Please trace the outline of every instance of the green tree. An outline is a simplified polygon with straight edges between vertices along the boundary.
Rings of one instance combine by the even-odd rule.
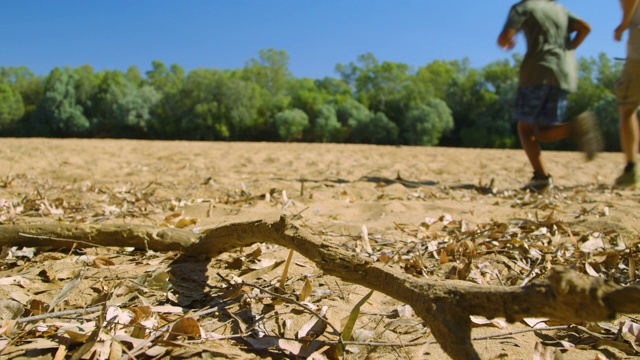
[[[309,120],[307,114],[299,109],[293,109],[289,110],[286,110],[277,114],[275,118],[275,123],[278,133],[282,139],[288,142],[294,140],[299,139],[302,135],[305,128],[309,126]]]
[[[207,69],[197,69],[189,73],[185,82],[183,90],[176,95],[181,107],[176,107],[177,116],[160,125],[169,133],[176,133],[187,139],[212,140],[254,140],[257,133],[263,132],[263,125],[257,122],[260,102],[260,89],[256,85],[235,77],[233,72]]]
[[[485,84],[489,91],[493,90],[495,97],[487,94],[485,98],[487,101],[486,107],[490,117],[485,116],[479,117],[473,129],[476,130],[486,131],[484,146],[495,148],[514,148],[518,142],[515,130],[515,120],[513,116],[515,105],[515,98],[518,86],[519,66],[521,59],[520,54],[515,54],[511,61],[507,60],[499,60],[489,64],[481,69],[481,76]],[[477,143],[478,138],[476,136],[473,141]],[[472,135],[469,133],[465,133],[466,137]]]
[[[477,147],[512,147],[515,143],[514,122],[511,115],[513,107],[513,97],[515,93],[515,82],[508,84],[491,84],[485,78],[482,70],[469,69],[453,77],[447,91],[446,101],[452,112],[455,123],[455,128],[450,134],[442,139],[441,144],[448,146]],[[508,74],[508,63],[498,62],[494,66],[505,67],[504,72]],[[491,71],[486,72],[492,76],[502,71]]]
[[[136,66],[130,66],[127,70],[125,74],[125,77],[129,82],[137,87],[141,87],[144,80],[141,74],[141,73],[140,69]]]
[[[603,134],[605,149],[607,151],[621,151],[620,140],[620,124],[618,115],[618,109],[616,97],[613,93],[610,92],[603,95],[601,99],[590,108],[594,111],[599,121],[600,128]]]
[[[359,143],[363,143],[387,145],[397,144],[399,130],[397,125],[389,120],[384,113],[379,112],[371,115],[367,119],[363,119],[356,124],[352,130],[352,141]]]
[[[592,110],[596,112],[602,132],[605,138],[605,149],[611,151],[619,151],[619,121],[614,92],[615,83],[621,72],[622,68],[622,62],[614,62],[603,53],[596,58],[579,58],[579,72],[578,88],[576,92],[569,94],[568,99],[567,120],[571,119],[586,110]],[[575,145],[564,142],[557,148],[566,149],[575,149]]]
[[[22,99],[18,91],[14,90],[8,82],[9,81],[0,81],[0,131],[13,127],[22,117],[25,111]]]
[[[153,123],[151,129],[155,136],[163,138],[175,138],[180,136],[175,125],[183,115],[184,106],[181,92],[185,82],[186,72],[179,64],[172,64],[169,69],[162,61],[156,60],[152,62],[152,70],[146,72],[146,78],[144,82],[152,87],[160,94],[161,98],[152,111]],[[135,70],[131,70],[127,75],[135,77]]]
[[[363,105],[354,99],[350,99],[337,107],[337,117],[339,122],[343,127],[343,139],[350,142],[353,141],[351,132],[353,128],[358,127],[360,123],[367,122],[371,116],[371,112]]]
[[[358,56],[358,64],[352,62],[346,65],[338,64],[335,69],[341,75],[342,79],[353,87],[355,92],[354,98],[374,113],[379,112],[385,113],[393,122],[397,123],[402,119],[407,99],[407,90],[410,89],[412,75],[409,66],[403,63],[381,62],[371,52]]]
[[[445,101],[448,88],[452,80],[456,75],[467,71],[469,60],[465,58],[462,62],[458,61],[448,61],[436,60],[418,69],[413,80],[420,86],[415,87],[416,91],[414,93],[418,95],[422,94],[421,99],[435,97]]]
[[[324,78],[315,80],[315,87],[321,91],[330,95],[333,99],[334,97],[339,104],[347,100],[352,98],[352,89],[347,81],[340,79],[332,77],[324,77]]]
[[[439,99],[432,98],[425,104],[410,110],[407,114],[402,131],[405,141],[411,145],[419,145],[434,146],[438,144],[443,134],[453,129],[454,123],[451,111],[445,102]]]
[[[83,112],[87,118],[92,118],[90,113],[92,105],[91,102],[94,96],[102,74],[96,73],[91,65],[85,65],[78,67],[71,70],[74,75],[75,81],[75,91],[77,104],[83,108]]]
[[[147,82],[163,95],[169,93],[174,93],[180,90],[184,82],[186,74],[184,68],[177,64],[172,64],[170,68],[167,68],[163,62],[156,60],[152,61],[152,70],[146,72]],[[128,76],[129,75],[135,77],[135,69],[130,69]]]
[[[7,129],[11,134],[21,136],[31,134],[31,129],[30,118],[37,105],[42,99],[44,92],[44,81],[42,77],[38,77],[25,66],[17,67],[0,67],[0,78],[4,79],[11,85],[12,89],[18,93],[22,99],[24,111],[22,117],[13,124],[13,129]]]
[[[344,131],[342,131],[342,126],[337,117],[337,107],[333,104],[327,103],[320,108],[314,125],[314,130],[315,140],[322,142],[340,142],[344,140]]]
[[[107,70],[100,73],[96,78],[97,82],[91,98],[86,101],[90,104],[90,109],[86,112],[92,124],[92,135],[99,137],[112,137],[116,136],[118,119],[117,121],[114,110],[115,104],[115,100],[111,94],[118,92],[125,86],[124,74],[118,70],[111,71]]]
[[[290,82],[289,91],[291,100],[289,106],[299,109],[305,112],[311,119],[315,119],[317,117],[319,109],[333,97],[321,88],[316,87],[316,82],[312,79],[304,79],[293,80]]]
[[[240,79],[231,78],[226,82],[222,83],[217,94],[219,107],[221,111],[220,117],[227,119],[230,125],[231,140],[261,140],[262,133],[267,131],[265,122],[258,115],[259,108],[261,104],[260,92],[257,86]]]
[[[44,96],[31,116],[31,122],[33,131],[33,135],[42,136],[67,137],[84,136],[90,127],[90,123],[84,115],[82,107],[77,103],[76,92],[77,75],[68,68],[62,69],[56,68],[47,76]]]
[[[290,56],[283,50],[277,50],[270,48],[259,50],[259,58],[253,58],[248,61],[243,72],[243,78],[246,80],[256,84],[270,93],[275,97],[283,95],[289,86],[289,82],[294,78],[289,69]]]
[[[117,137],[136,138],[146,138],[150,126],[151,118],[151,112],[160,99],[160,95],[153,87],[146,85],[137,87],[126,79],[122,79],[125,80],[118,86],[112,86],[108,88],[104,98],[105,103],[110,105],[112,117],[112,122],[114,126],[113,136]]]
[[[265,140],[271,139],[278,136],[275,130],[274,116],[281,112],[292,108],[290,92],[291,88],[291,83],[294,79],[289,67],[290,58],[286,51],[269,48],[260,50],[259,57],[250,59],[239,74],[241,80],[257,85],[261,90],[259,96],[259,107],[257,117],[255,121],[258,130]],[[255,133],[250,137],[255,138]]]

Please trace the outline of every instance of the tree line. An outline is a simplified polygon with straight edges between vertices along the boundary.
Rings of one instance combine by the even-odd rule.
[[[162,61],[154,61],[144,75],[134,65],[125,72],[118,70],[95,71],[89,64],[75,68],[57,67],[45,76],[37,76],[26,67],[0,67],[0,135],[22,137],[73,137],[237,141],[288,141],[497,148],[519,147],[512,114],[521,54],[493,62],[481,68],[471,68],[468,59],[449,61],[438,60],[416,68],[403,63],[380,61],[371,53],[361,55],[352,63],[335,65],[338,76],[319,79],[294,77],[289,68],[289,55],[283,50],[265,49],[239,69],[228,70],[201,68],[187,72],[176,63],[167,67]],[[607,150],[619,151],[617,109],[612,89],[623,65],[601,54],[596,58],[579,58],[579,90],[569,96],[568,118],[588,109],[596,112],[606,139]],[[556,149],[570,148],[571,144],[560,143],[552,145]]]

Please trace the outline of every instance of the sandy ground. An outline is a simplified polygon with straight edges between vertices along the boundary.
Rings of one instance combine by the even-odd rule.
[[[622,154],[605,152],[591,162],[585,162],[582,153],[548,151],[544,155],[557,186],[550,196],[532,199],[521,196],[518,190],[532,175],[523,150],[466,149],[328,144],[181,142],[65,139],[0,139],[0,200],[22,202],[47,198],[52,206],[59,202],[65,202],[65,215],[42,214],[3,219],[3,223],[106,222],[161,225],[173,212],[197,221],[188,228],[228,224],[242,220],[263,218],[281,214],[293,216],[297,224],[325,237],[327,241],[353,246],[361,236],[363,224],[376,243],[409,243],[414,239],[421,223],[446,216],[455,221],[464,221],[469,228],[492,222],[512,223],[521,219],[536,219],[552,213],[577,234],[593,231],[616,231],[630,245],[637,243],[640,192],[632,189],[614,189],[610,186],[622,168]],[[534,359],[534,345],[543,339],[531,332],[474,342],[484,359]],[[318,273],[312,262],[296,255],[297,266],[292,271],[301,275],[313,273],[315,284],[326,283],[347,293],[343,299],[329,299],[334,318],[343,318],[367,290]],[[436,344],[427,342],[423,347],[360,349],[359,353],[349,354],[349,359],[379,358],[446,358]],[[597,349],[586,347],[561,352],[564,359],[633,358],[607,346]],[[361,326],[371,326],[376,314],[390,313],[401,304],[383,294],[375,294],[362,309],[371,318]],[[514,332],[529,328],[524,324],[510,324],[503,328],[483,326],[474,329],[474,336]],[[104,198],[141,196],[148,194],[149,206],[123,207]],[[272,258],[286,259],[287,249],[270,249]],[[372,339],[380,341],[398,341],[388,336]],[[429,340],[425,332],[411,335]]]

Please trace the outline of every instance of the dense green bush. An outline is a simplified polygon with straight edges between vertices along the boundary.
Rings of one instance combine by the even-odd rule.
[[[338,76],[321,79],[295,78],[289,69],[289,55],[283,50],[266,49],[259,52],[258,57],[249,60],[244,68],[228,70],[199,68],[188,72],[177,64],[167,65],[155,60],[144,76],[134,65],[126,71],[108,70],[97,72],[89,65],[73,68],[55,68],[47,76],[36,76],[26,67],[0,67],[0,133],[4,136],[106,137],[233,141],[295,141],[505,148],[519,146],[512,115],[521,55],[493,62],[479,69],[471,68],[467,58],[457,61],[435,61],[415,69],[405,64],[378,60],[372,53],[362,54],[352,63],[335,65]],[[579,90],[569,96],[568,119],[586,110],[596,111],[605,137],[607,150],[619,150],[617,110],[612,90],[622,65],[603,54],[596,58],[579,58],[580,74]],[[573,149],[571,144],[562,142],[551,146],[558,149]]]

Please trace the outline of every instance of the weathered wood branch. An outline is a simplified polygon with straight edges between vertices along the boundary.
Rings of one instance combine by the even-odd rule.
[[[22,225],[0,226],[0,245],[48,247],[69,247],[72,241],[76,247],[101,246],[134,247],[158,251],[180,251],[187,254],[215,256],[234,249],[261,242],[280,245],[294,250],[311,260],[326,273],[383,293],[411,306],[430,328],[439,344],[453,359],[479,359],[472,343],[470,315],[481,315],[489,318],[504,317],[512,323],[526,317],[546,317],[573,323],[613,319],[616,313],[640,313],[640,286],[623,287],[602,279],[584,277],[563,268],[554,268],[548,279],[536,281],[522,287],[483,286],[460,281],[431,281],[412,277],[348,251],[339,246],[324,242],[315,235],[281,218],[277,219],[240,222],[217,227],[202,235],[183,230],[136,225]]]

